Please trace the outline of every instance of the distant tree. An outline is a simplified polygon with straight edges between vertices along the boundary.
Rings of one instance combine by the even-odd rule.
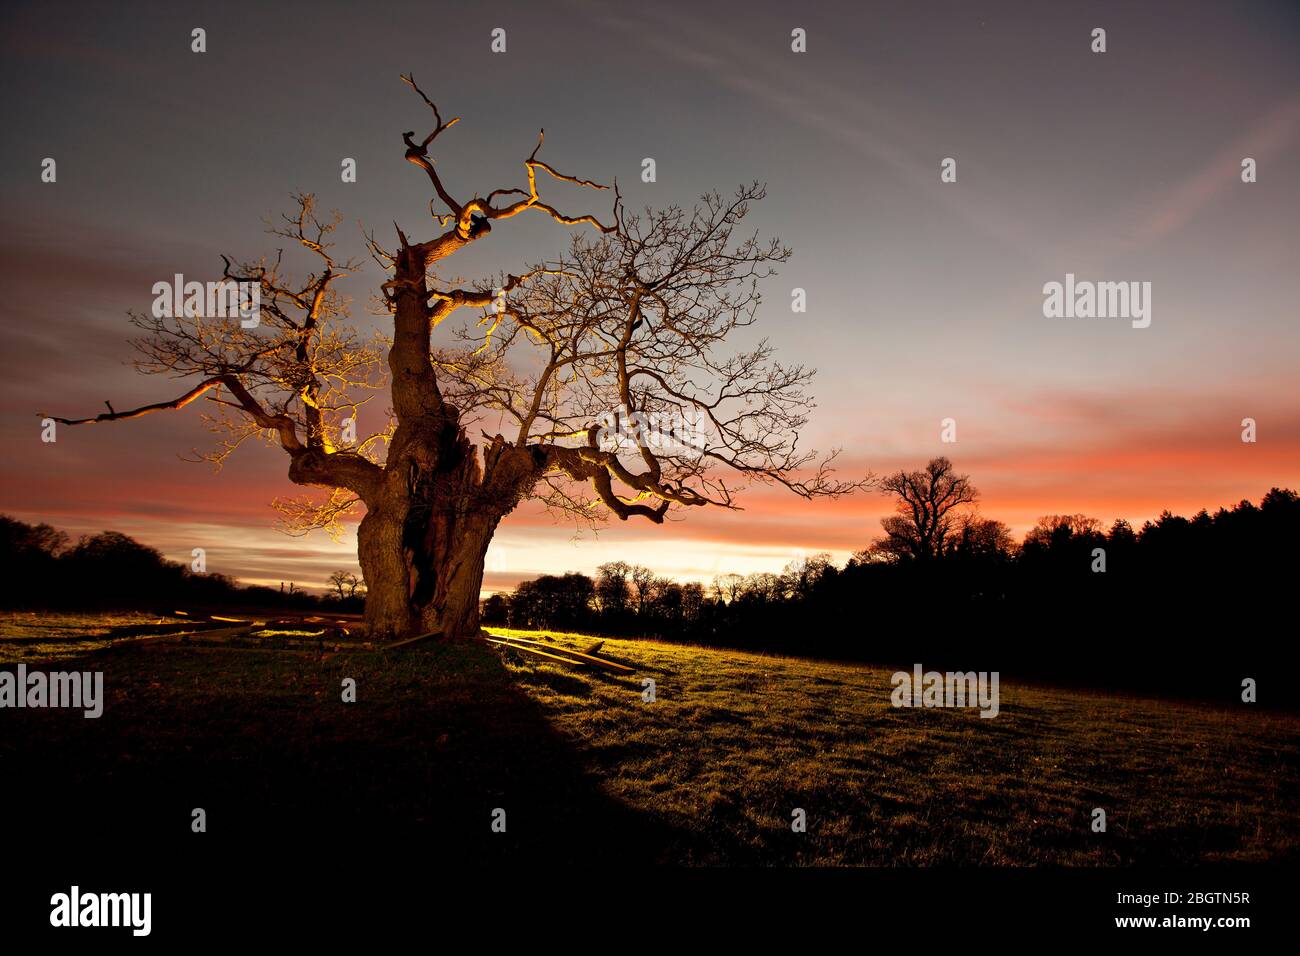
[[[734,572],[714,577],[713,586],[716,600],[729,603],[735,602],[739,597],[743,589],[744,577]]]
[[[181,586],[185,576],[181,564],[167,561],[159,551],[116,531],[106,531],[95,535],[84,536],[61,556],[59,564],[71,600],[102,604],[113,604],[126,607],[148,598],[165,601],[175,594]]]
[[[823,552],[814,555],[797,559],[787,564],[781,573],[782,587],[785,594],[794,598],[805,598],[809,596],[816,585],[828,571],[834,568],[830,554]]]
[[[46,524],[32,525],[0,514],[0,601],[6,606],[13,606],[35,600],[49,599],[64,582],[60,581],[58,559],[68,548],[69,536]]]
[[[363,580],[356,574],[346,570],[337,570],[329,575],[329,583],[335,590],[340,600],[344,600],[357,597],[364,592]]]
[[[1259,510],[1266,515],[1272,515],[1285,516],[1291,520],[1295,520],[1300,514],[1300,497],[1295,490],[1274,487],[1267,492],[1261,500]]]
[[[82,536],[66,555],[70,560],[102,563],[117,562],[134,570],[150,569],[164,566],[166,560],[158,550],[143,544],[122,533],[114,531],[107,531],[94,535]]]
[[[632,579],[634,592],[636,599],[636,610],[638,615],[644,615],[650,602],[655,578],[654,572],[647,568],[638,565],[632,567],[630,573]]]
[[[1050,548],[1054,542],[1058,544],[1076,538],[1100,536],[1101,522],[1097,519],[1081,514],[1041,516],[1038,522],[1026,535],[1025,546],[1041,546]]]
[[[481,619],[484,624],[490,624],[499,625],[507,623],[509,618],[509,600],[502,594],[492,594],[483,603],[481,614]]]
[[[1129,522],[1121,518],[1114,521],[1105,536],[1105,548],[1113,570],[1124,573],[1134,566],[1137,560],[1138,548],[1138,540],[1137,535]]]
[[[955,531],[948,537],[945,553],[949,556],[969,560],[1000,562],[1008,560],[1016,552],[1016,544],[1007,525],[1000,521],[984,518],[976,514],[966,514],[959,519]]]
[[[683,598],[681,585],[676,582],[666,578],[656,578],[653,583],[652,614],[669,624],[679,623],[681,619]]]
[[[694,622],[699,619],[705,599],[703,585],[697,582],[690,582],[681,585],[681,601],[682,615],[687,622]]]
[[[1120,518],[1115,520],[1107,535],[1108,544],[1121,547],[1129,547],[1136,544],[1137,537],[1131,525],[1127,520]]]
[[[628,579],[632,569],[625,561],[615,561],[599,565],[596,583],[596,594],[597,602],[602,613],[610,615],[621,615],[627,611],[629,596]]]
[[[0,515],[0,553],[17,556],[25,554],[33,555],[38,554],[56,557],[67,549],[69,542],[67,534],[47,524],[31,525],[5,515]]]
[[[745,577],[739,599],[742,603],[759,604],[767,604],[780,599],[782,592],[782,580],[778,575],[767,572],[758,572]]]
[[[877,554],[896,560],[933,561],[944,554],[946,541],[961,517],[960,509],[977,501],[978,493],[967,476],[955,474],[951,460],[945,457],[938,457],[931,460],[924,469],[910,472],[900,471],[885,478],[881,484],[881,488],[897,497],[896,515],[881,520],[885,536],[875,542],[874,549]]]
[[[562,575],[544,575],[532,581],[521,582],[510,600],[509,619],[512,625],[537,628],[554,628],[569,629],[583,627],[589,620],[595,593],[594,582],[587,576],[575,572]]]

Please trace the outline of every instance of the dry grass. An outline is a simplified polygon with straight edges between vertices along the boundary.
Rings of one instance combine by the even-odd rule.
[[[640,641],[606,640],[601,654],[637,668],[631,677],[549,663],[483,642],[454,646],[427,643],[388,653],[360,648],[282,653],[156,644],[91,654],[111,627],[154,623],[149,615],[67,616],[6,615],[0,622],[0,661],[58,661],[59,668],[104,669],[107,704],[99,720],[47,710],[7,711],[0,741],[0,770],[28,782],[0,799],[0,818],[48,823],[70,813],[87,823],[171,841],[176,811],[201,795],[232,833],[312,841],[349,827],[357,840],[381,831],[466,865],[595,861],[783,865],[1096,865],[1296,862],[1300,785],[1300,716],[1243,705],[1229,708],[1002,683],[999,716],[982,720],[975,709],[893,709],[888,670]],[[596,639],[583,635],[493,630],[584,650]],[[484,822],[494,806],[511,807],[510,838],[493,837]],[[357,680],[358,704],[340,703],[342,679]],[[1091,832],[1092,808],[1107,810],[1108,832]],[[808,832],[791,832],[793,809],[806,810]],[[643,702],[641,680],[656,681],[656,702]]]
[[[0,664],[27,661],[51,660],[103,649],[112,643],[114,630],[134,625],[152,625],[160,620],[157,616],[139,612],[67,614],[62,613],[9,611],[0,613]],[[103,640],[87,640],[101,636]]]
[[[1239,710],[1002,683],[1000,715],[982,720],[976,710],[892,708],[890,672],[881,669],[657,643],[609,640],[601,653],[638,667],[637,679],[619,679],[521,658],[509,664],[552,721],[576,744],[611,795],[697,835],[689,854],[693,862],[766,862],[1021,865],[1047,863],[1086,865],[1295,859],[1300,781],[1300,719],[1242,705]],[[584,649],[593,639],[582,635],[492,630]],[[791,813],[796,806],[807,811],[808,833],[791,834]],[[1092,808],[1107,810],[1108,833],[1091,832]],[[640,682],[645,675],[656,680],[656,703],[642,702]]]

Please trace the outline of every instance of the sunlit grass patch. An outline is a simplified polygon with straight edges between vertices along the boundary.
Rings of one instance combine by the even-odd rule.
[[[97,612],[80,614],[22,611],[0,612],[0,664],[56,659],[106,648],[112,644],[114,638],[109,634],[116,629],[134,625],[152,625],[160,620],[157,616],[138,612],[108,613]],[[98,636],[104,640],[92,640]]]
[[[587,685],[582,694],[556,688],[557,677],[526,676],[520,683],[581,751],[610,794],[695,835],[685,858],[693,862],[869,863],[878,865],[1007,864],[1121,865],[1126,863],[1279,860],[1300,857],[1296,824],[1300,786],[1300,721],[1291,715],[1002,683],[1002,714],[983,720],[975,709],[893,709],[889,672],[878,668],[652,642],[606,639],[600,654],[636,667],[636,674],[617,678],[521,657],[514,665],[524,675],[559,673]],[[489,632],[584,650],[598,639],[582,634],[489,628]],[[1107,808],[1109,832],[1094,835],[1089,824],[1093,807]],[[796,839],[789,825],[795,807],[807,811],[809,830]],[[641,680],[655,679],[656,702],[643,702]]]
[[[429,812],[425,793],[436,784],[449,799],[509,801],[534,819],[529,835],[552,833],[559,818],[581,827],[587,809],[568,819],[575,789],[600,793],[602,802],[628,810],[621,826],[652,824],[655,860],[669,863],[789,865],[1125,865],[1299,860],[1300,718],[1293,714],[1031,686],[1003,680],[999,716],[984,720],[974,708],[901,709],[890,706],[891,674],[882,668],[651,642],[606,639],[597,656],[632,666],[631,675],[537,658],[497,644],[427,642],[395,651],[317,645],[315,629],[271,626],[258,633],[179,643],[129,643],[113,654],[86,654],[95,644],[62,642],[82,657],[61,666],[106,669],[107,716],[90,730],[44,711],[11,712],[15,732],[0,738],[0,750],[32,763],[55,753],[70,795],[117,780],[141,759],[141,794],[179,766],[208,782],[227,779],[230,801],[259,786],[257,800],[275,800],[295,820],[329,794],[333,813],[407,822]],[[10,615],[0,620],[0,632],[36,639],[14,649],[57,647],[58,633],[104,634],[124,616],[40,620]],[[546,648],[588,651],[599,638],[580,634],[490,629],[495,634],[541,641]],[[1107,809],[1108,832],[1093,834],[1089,820],[1094,807]],[[593,829],[600,847],[619,846],[623,831]],[[340,702],[343,679],[356,680],[357,703]],[[582,860],[569,828],[555,845]],[[807,813],[807,833],[790,830],[796,808]],[[270,738],[278,749],[274,760],[262,760]],[[655,701],[645,700],[647,678],[654,681]]]

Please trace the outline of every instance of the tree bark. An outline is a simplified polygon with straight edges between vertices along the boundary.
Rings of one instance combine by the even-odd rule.
[[[367,584],[366,627],[372,641],[437,632],[445,640],[465,640],[478,635],[478,609],[486,552],[501,518],[513,508],[516,497],[502,494],[495,484],[485,482],[476,451],[465,435],[456,408],[441,401],[430,373],[424,381],[423,407],[408,407],[393,436],[379,491],[367,505],[367,513],[359,529],[359,556]],[[417,369],[423,356],[411,361]]]
[[[409,466],[407,489],[391,488],[382,503],[368,510],[358,529],[359,558],[367,588],[365,623],[370,640],[383,640],[434,632],[449,640],[464,640],[478,635],[478,610],[486,553],[503,513],[500,508],[483,499],[477,481],[477,463],[471,458],[472,467],[422,473],[416,465]]]
[[[430,307],[425,271],[429,262],[446,255],[468,241],[452,231],[432,249],[404,244],[394,266],[394,340],[388,356],[396,424],[381,477],[365,500],[367,512],[359,527],[359,557],[367,587],[365,623],[371,641],[435,632],[448,641],[477,637],[479,598],[487,549],[498,524],[540,476],[546,460],[529,449],[506,446],[499,438],[487,449],[483,468],[462,427],[458,410],[442,399],[430,354],[430,329],[453,308],[445,299]]]
[[[403,522],[401,515],[370,509],[360,523],[358,530],[358,556],[367,588],[364,619],[368,639],[377,641],[388,640],[414,633],[418,620],[407,599],[407,577],[402,555],[401,541]]]

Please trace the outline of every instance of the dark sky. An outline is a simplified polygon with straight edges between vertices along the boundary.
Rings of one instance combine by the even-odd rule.
[[[283,455],[253,447],[218,476],[175,455],[210,441],[190,412],[62,434],[57,445],[40,444],[36,411],[75,415],[173,397],[173,383],[137,377],[128,366],[126,310],[149,308],[151,284],[175,273],[214,279],[222,251],[246,259],[275,248],[260,222],[302,189],[345,214],[345,251],[361,252],[359,221],[388,240],[395,220],[413,236],[430,235],[427,180],[402,159],[401,131],[427,131],[428,110],[397,78],[408,69],[460,124],[439,140],[435,159],[455,193],[518,185],[539,125],[547,129],[544,157],[564,171],[622,185],[630,204],[689,204],[703,191],[758,179],[769,186],[753,224],[793,246],[796,256],[768,286],[759,326],[786,358],[818,367],[820,408],[804,442],[843,448],[846,470],[886,472],[946,452],[984,493],[984,511],[1022,531],[1042,513],[1083,511],[1109,521],[1257,498],[1273,484],[1300,486],[1300,413],[1296,400],[1300,232],[1300,4],[1279,3],[466,3],[6,4],[3,15],[5,147],[0,159],[4,293],[0,332],[4,512],[77,530],[124,529],[178,557],[204,545],[221,569],[250,579],[316,582],[349,559],[350,542],[277,537],[266,501],[289,492]],[[527,509],[507,521],[489,559],[489,584],[629,556],[681,578],[775,569],[802,553],[828,549],[840,557],[869,542],[887,505],[876,496],[814,506],[761,489],[743,513],[704,514],[666,528],[627,525],[579,542]],[[1152,282],[1152,323],[1043,317],[1043,285],[1069,273],[1084,279]],[[542,218],[519,217],[455,260],[456,273],[474,279],[560,250],[567,232]],[[349,283],[360,325],[380,273],[373,266]],[[588,194],[555,188],[548,194],[602,213]],[[1239,422],[1258,419],[1259,444],[1242,445]],[[808,313],[790,313],[791,288],[807,289]],[[939,443],[940,420],[958,421],[958,443]],[[357,159],[358,183],[340,183],[342,158]],[[492,28],[507,30],[507,53],[488,52]],[[57,159],[58,183],[40,182],[42,158]],[[642,158],[656,158],[658,182],[639,182]],[[942,158],[957,159],[957,183],[940,183]],[[1257,159],[1258,183],[1241,183],[1240,161]],[[790,52],[792,28],[807,30],[808,53]],[[190,52],[192,28],[207,29],[207,53]],[[1108,52],[1090,52],[1092,28],[1106,28]]]

